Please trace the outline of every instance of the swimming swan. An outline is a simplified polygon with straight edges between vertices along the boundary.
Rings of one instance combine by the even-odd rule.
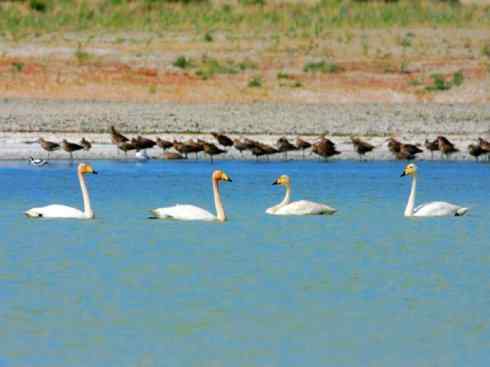
[[[297,201],[290,203],[291,191],[291,181],[289,177],[285,175],[283,175],[273,182],[273,185],[282,185],[286,187],[286,193],[284,198],[281,203],[266,210],[266,214],[277,215],[333,215],[337,210],[324,204],[322,204],[304,200]]]
[[[217,170],[212,173],[212,186],[214,195],[214,199],[216,211],[216,216],[209,212],[203,209],[193,205],[186,205],[178,204],[172,207],[160,208],[152,210],[153,216],[152,218],[166,219],[183,220],[216,221],[223,222],[227,220],[219,191],[219,181],[226,181],[231,182],[232,180],[227,174],[222,171]]]
[[[94,219],[94,213],[91,207],[87,188],[84,177],[85,174],[98,174],[89,164],[81,163],[78,166],[78,175],[82,193],[84,208],[83,212],[78,209],[62,205],[56,204],[38,208],[32,208],[25,212],[25,215],[32,218],[63,218],[86,219]]]
[[[419,205],[414,209],[416,190],[416,176],[417,168],[415,164],[408,164],[405,168],[400,177],[406,176],[412,176],[412,185],[406,208],[403,214],[407,217],[417,216],[421,217],[442,216],[463,216],[469,209],[445,202],[431,202]]]

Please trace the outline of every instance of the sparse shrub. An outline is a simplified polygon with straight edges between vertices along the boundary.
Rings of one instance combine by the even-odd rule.
[[[262,86],[262,80],[260,76],[254,76],[248,83],[248,87],[253,87],[257,88]]]
[[[294,88],[299,88],[303,87],[303,84],[299,81],[295,81],[292,86]]]
[[[338,72],[343,71],[343,68],[334,63],[326,63],[325,61],[322,61],[318,62],[310,62],[305,64],[304,69],[305,72],[313,72],[330,73],[334,73]]]
[[[481,52],[483,56],[488,57],[490,58],[490,43],[486,43],[488,44],[485,44],[482,48]]]
[[[22,72],[23,68],[24,68],[24,64],[21,62],[13,62],[12,65],[13,70],[16,72]]]
[[[237,74],[238,70],[232,65],[230,63],[226,64],[221,64],[218,60],[211,58],[203,57],[199,70],[197,70],[196,75],[200,77],[201,79],[206,80],[212,77],[216,74]]]
[[[153,84],[149,86],[149,91],[148,89],[149,94],[156,94],[157,90],[157,88],[155,84]]]
[[[185,56],[180,56],[174,61],[173,66],[183,69],[187,69],[192,67],[192,63],[190,58],[186,58]]]
[[[264,6],[266,2],[265,0],[239,0],[239,3],[243,5],[251,5],[260,6]]]
[[[44,13],[47,9],[47,5],[46,5],[45,1],[41,0],[30,0],[29,3],[30,8],[33,10]]]
[[[405,48],[411,47],[412,43],[411,37],[410,37],[407,35],[406,34],[400,42],[400,45]]]
[[[287,80],[290,79],[290,75],[282,71],[277,73],[277,78],[278,80],[285,79]]]
[[[460,70],[453,74],[452,83],[453,85],[458,86],[462,85],[464,81],[464,75],[462,71]]]
[[[214,40],[214,39],[211,33],[210,32],[206,32],[206,34],[204,36],[204,41],[207,42],[213,42]]]
[[[238,64],[239,69],[242,71],[244,71],[248,69],[254,70],[258,68],[257,64],[247,59]]]
[[[451,87],[451,83],[446,81],[443,75],[439,74],[432,74],[431,76],[433,83],[432,85],[426,87],[427,92],[428,91],[442,91],[449,90]]]
[[[78,62],[80,64],[88,62],[90,58],[90,54],[83,49],[83,47],[82,43],[79,42],[77,48],[74,53],[74,55]]]

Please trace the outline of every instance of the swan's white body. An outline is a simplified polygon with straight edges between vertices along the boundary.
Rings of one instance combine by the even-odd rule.
[[[82,169],[87,165],[81,164],[78,169],[78,175],[80,183],[84,206],[84,210],[82,211],[78,209],[63,205],[55,204],[37,208],[33,208],[26,211],[25,215],[32,218],[55,218],[66,219],[70,218],[75,219],[90,219],[94,218],[94,213],[91,207],[90,200]],[[90,167],[91,173],[96,173]]]
[[[410,193],[404,213],[405,217],[425,217],[448,216],[463,216],[470,209],[449,203],[440,201],[425,203],[415,207],[416,189],[416,166],[413,164],[409,164],[405,169],[402,175],[408,175],[412,176],[412,184]]]
[[[232,181],[227,175],[220,171],[215,171],[212,176],[212,186],[216,211],[216,215],[214,215],[208,211],[196,206],[187,204],[178,204],[174,206],[156,209],[152,210],[154,217],[160,219],[169,219],[187,221],[218,221],[222,222],[226,221],[226,217],[220,194],[218,182],[221,180],[228,181]]]
[[[277,205],[267,209],[266,214],[277,215],[331,215],[335,213],[336,209],[324,204],[314,202],[305,200],[290,202],[291,194],[291,186],[289,177],[285,176],[281,176],[274,184],[280,184],[286,186],[286,191],[284,199]]]
[[[217,220],[217,216],[214,215],[208,211],[196,206],[187,204],[177,204],[177,205],[170,207],[155,209],[151,212],[158,218],[162,219],[187,220],[214,221]]]

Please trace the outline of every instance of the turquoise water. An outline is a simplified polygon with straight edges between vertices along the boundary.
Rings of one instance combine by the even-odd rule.
[[[442,199],[471,207],[467,217],[411,220],[402,217],[411,180],[399,177],[404,165],[398,162],[277,162],[263,163],[226,161],[212,166],[205,162],[154,162],[148,163],[96,161],[93,165],[100,175],[87,177],[96,219],[92,221],[27,220],[21,213],[30,207],[58,203],[81,207],[80,189],[72,167],[61,161],[41,170],[22,163],[1,163],[0,264],[0,366],[215,366],[487,366],[490,359],[490,280],[489,202],[490,164],[435,162],[419,162],[418,202]],[[224,169],[234,181],[222,184],[222,194],[229,221],[225,224],[147,220],[148,209],[179,203],[193,203],[212,210],[212,198],[209,175],[214,167]],[[293,198],[322,201],[340,210],[332,217],[276,217],[264,215],[264,209],[282,200],[283,189],[270,183],[283,172],[293,179]]]

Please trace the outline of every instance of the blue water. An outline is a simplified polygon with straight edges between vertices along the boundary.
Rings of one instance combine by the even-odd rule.
[[[41,169],[18,163],[1,163],[0,264],[0,366],[364,366],[488,366],[490,359],[490,283],[489,198],[490,164],[420,161],[417,202],[441,199],[471,207],[470,214],[461,218],[410,220],[402,217],[411,179],[399,177],[404,165],[398,162],[277,162],[263,163],[226,161],[211,166],[208,162],[156,162],[146,163],[97,161],[92,163],[100,175],[87,177],[96,219],[92,221],[27,220],[21,213],[30,207],[58,203],[81,207],[79,186],[73,168],[63,161]],[[234,180],[221,186],[229,221],[224,224],[147,220],[148,209],[179,203],[192,203],[212,210],[212,198],[209,174],[215,168],[223,168]],[[322,201],[340,210],[332,217],[276,217],[264,215],[264,210],[283,199],[283,189],[270,183],[283,172],[293,179],[293,198]]]

